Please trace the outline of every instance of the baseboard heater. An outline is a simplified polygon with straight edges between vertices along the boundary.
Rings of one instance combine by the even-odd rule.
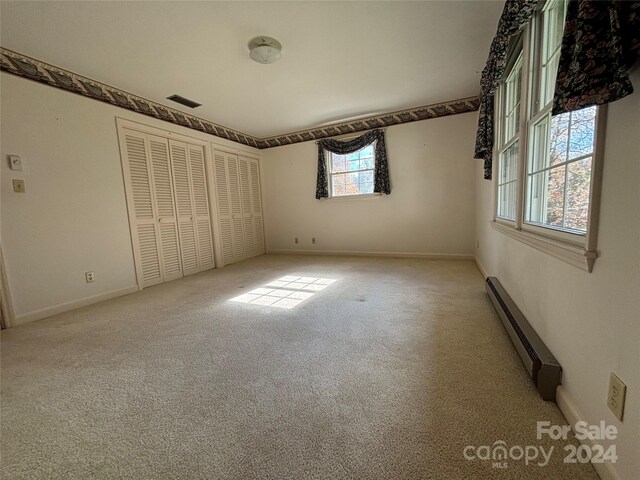
[[[486,291],[498,313],[513,343],[543,400],[556,400],[556,387],[561,384],[562,368],[513,301],[496,277],[486,277]]]

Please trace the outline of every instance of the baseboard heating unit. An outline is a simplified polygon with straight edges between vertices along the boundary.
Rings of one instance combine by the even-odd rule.
[[[505,290],[496,277],[486,277],[486,291],[499,315],[501,320],[535,385],[541,396],[545,400],[556,401],[556,387],[561,384],[562,368]]]

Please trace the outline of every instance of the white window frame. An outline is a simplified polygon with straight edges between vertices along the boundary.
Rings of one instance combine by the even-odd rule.
[[[365,146],[361,150],[370,146],[373,146],[373,166],[371,169],[351,170],[340,172],[333,172],[333,164],[332,157],[334,153],[325,149],[325,159],[327,172],[329,192],[329,199],[355,199],[380,198],[381,194],[372,192],[370,193],[359,193],[347,195],[333,195],[333,178],[337,175],[342,175],[347,173],[372,172],[373,174],[374,183],[373,187],[375,188],[375,167],[376,157],[375,146],[376,142],[375,141],[370,144]],[[348,140],[356,137],[355,135],[350,137],[341,137],[340,140]]]
[[[545,11],[551,3],[560,1],[566,4],[566,0],[549,0],[542,9],[537,12],[523,32],[521,92],[520,105],[519,149],[517,171],[516,219],[511,221],[498,216],[498,193],[499,175],[494,175],[494,206],[491,224],[494,229],[526,244],[591,273],[598,254],[597,245],[606,118],[606,106],[597,106],[596,115],[588,216],[586,233],[572,233],[549,226],[542,226],[525,222],[525,215],[527,188],[527,166],[533,138],[531,128],[551,111],[551,102],[541,107],[540,77],[541,73],[539,48],[546,48],[542,40],[542,19]],[[508,146],[503,141],[504,118],[502,118],[504,89],[501,85],[496,91],[494,124],[496,128],[493,155],[497,165],[496,172],[500,172],[500,155]],[[513,52],[518,55],[519,50]]]
[[[510,138],[506,138],[507,113],[506,110],[510,105],[507,99],[510,92],[508,86],[512,76],[519,68],[520,72],[520,96],[518,102],[521,114],[523,97],[521,88],[523,73],[523,56],[522,47],[518,46],[512,54],[517,54],[517,58],[507,70],[505,81],[498,88],[496,94],[496,109],[498,121],[496,121],[496,136],[498,144],[498,153],[496,158],[502,159],[504,154],[508,151],[517,143],[520,150],[520,125],[516,125],[517,129]],[[497,163],[497,191],[496,219],[507,224],[515,224],[517,217],[518,177],[518,173],[519,166],[516,161],[516,172],[515,179],[501,183],[503,165],[500,159]],[[516,191],[516,206],[513,207],[514,214],[513,218],[501,215],[500,201],[501,200],[500,187],[509,184],[514,184]],[[512,114],[516,111],[512,110],[508,113]]]

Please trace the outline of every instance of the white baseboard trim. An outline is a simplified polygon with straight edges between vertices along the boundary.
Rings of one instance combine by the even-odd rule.
[[[485,279],[489,276],[487,271],[486,269],[477,257],[474,257],[475,263],[483,277]]]
[[[309,255],[328,256],[348,256],[371,257],[407,258],[415,258],[439,260],[468,260],[472,261],[476,258],[472,255],[466,254],[448,254],[426,253],[400,252],[380,252],[358,251],[338,251],[316,250],[283,250],[273,249],[266,252],[270,254]]]
[[[111,291],[56,305],[42,309],[33,311],[20,315],[16,316],[12,326],[16,326],[22,324],[41,319],[100,302],[114,298],[134,293],[139,291],[138,285],[128,287]]]
[[[578,421],[586,421],[584,417],[578,410],[570,396],[562,386],[561,384],[556,391],[556,402],[561,412],[571,427],[573,427]],[[604,463],[594,463],[592,464],[601,480],[622,480],[616,469],[614,464],[610,462]],[[580,442],[591,447],[595,445],[594,441],[590,439],[585,439]]]

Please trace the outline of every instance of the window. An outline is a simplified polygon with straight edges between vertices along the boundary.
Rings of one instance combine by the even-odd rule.
[[[519,146],[519,133],[521,94],[522,60],[522,54],[520,53],[515,63],[511,68],[504,83],[499,90],[502,125],[500,129],[501,133],[500,137],[501,146],[499,154],[498,175],[498,210],[497,214],[501,219],[516,221],[517,175],[517,166]]]
[[[498,161],[496,219],[503,223],[495,225],[500,230],[566,260],[566,253],[573,255],[571,263],[581,264],[585,258],[587,269],[591,270],[596,253],[595,248],[595,232],[589,232],[589,225],[596,225],[597,208],[592,205],[594,190],[599,189],[599,159],[597,154],[598,122],[604,107],[591,107],[555,116],[551,115],[555,83],[562,39],[567,0],[548,0],[540,11],[535,15],[520,40],[524,47],[514,50],[510,57],[511,65],[496,93],[496,157]]]
[[[374,185],[375,147],[375,142],[351,154],[341,155],[326,151],[326,155],[329,160],[330,186],[330,196],[335,197],[356,195],[373,194]]]
[[[586,234],[588,221],[590,187],[594,151],[596,106],[559,115],[551,118],[549,114],[532,127],[532,153],[529,159],[527,174],[527,204],[525,212],[525,223],[552,228],[572,234],[581,235]]]

